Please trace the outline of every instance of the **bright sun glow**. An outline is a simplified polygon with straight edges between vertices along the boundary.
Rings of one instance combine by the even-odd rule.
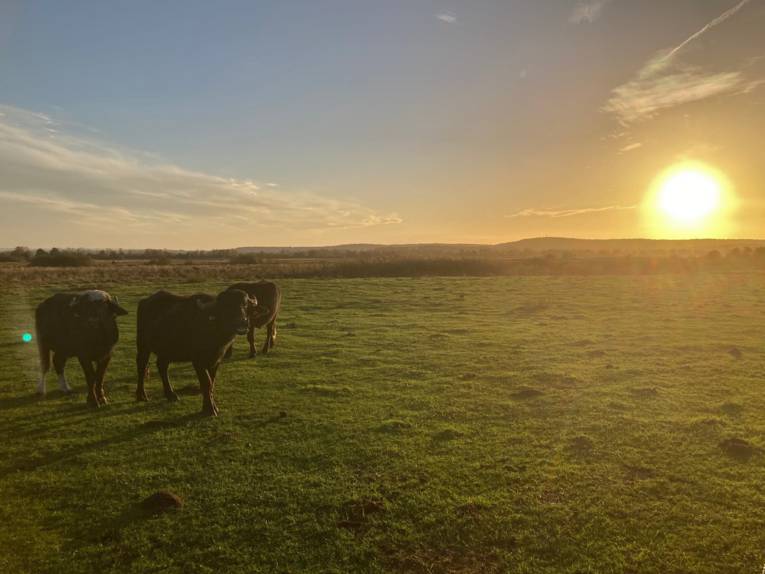
[[[721,184],[712,175],[693,169],[684,169],[668,177],[661,185],[659,192],[659,206],[664,213],[673,219],[683,222],[696,222],[712,214],[720,207],[721,197]]]
[[[648,198],[647,211],[648,220],[656,235],[666,237],[714,236],[729,232],[729,223],[728,216],[733,206],[733,199],[727,178],[719,171],[699,162],[684,162],[675,165],[666,170],[655,180]]]

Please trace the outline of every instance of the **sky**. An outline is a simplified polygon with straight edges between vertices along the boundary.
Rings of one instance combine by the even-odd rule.
[[[765,238],[765,33],[765,0],[427,0],[135,1],[131,2],[0,0],[0,247],[31,246],[205,249],[257,245],[325,245],[347,243],[496,243],[537,236],[606,238],[679,236],[646,215],[645,199],[659,173],[683,161],[699,162],[724,175],[733,198],[724,227],[677,231],[689,235]]]

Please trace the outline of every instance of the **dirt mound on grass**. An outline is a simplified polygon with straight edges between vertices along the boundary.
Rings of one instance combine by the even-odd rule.
[[[591,438],[581,435],[573,438],[569,443],[569,449],[574,455],[581,456],[590,456],[594,451],[595,445]]]
[[[541,390],[535,389],[531,387],[521,387],[510,395],[516,399],[531,399],[539,397],[544,394]]]
[[[730,457],[740,460],[748,460],[759,451],[759,449],[744,439],[735,437],[726,439],[719,443],[720,448]]]
[[[169,511],[180,510],[184,504],[182,499],[177,495],[169,491],[159,491],[151,495],[141,502],[141,508],[148,513],[156,515],[164,513]]]

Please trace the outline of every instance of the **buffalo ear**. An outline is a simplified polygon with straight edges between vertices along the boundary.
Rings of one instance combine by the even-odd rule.
[[[109,307],[114,315],[119,316],[123,316],[129,313],[121,306],[119,304],[116,298],[113,298],[109,303]]]

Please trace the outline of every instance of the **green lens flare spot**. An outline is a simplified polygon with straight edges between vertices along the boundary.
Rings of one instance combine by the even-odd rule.
[[[26,343],[27,343],[31,342],[33,338],[31,333],[24,333],[22,336],[22,341]]]

